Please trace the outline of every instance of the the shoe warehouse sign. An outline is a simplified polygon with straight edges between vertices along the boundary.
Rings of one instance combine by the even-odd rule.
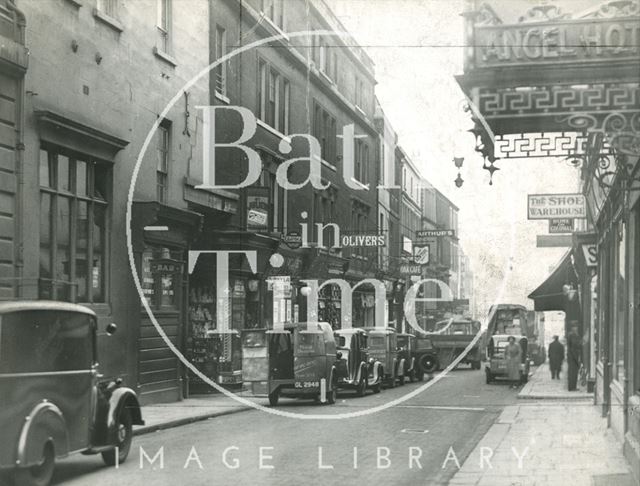
[[[560,218],[569,219],[582,219],[587,217],[585,197],[581,194],[534,194],[528,196],[528,219],[556,219]]]
[[[627,17],[610,19],[580,19],[539,23],[481,26],[475,26],[474,44],[475,48],[475,62],[477,68],[527,64],[538,64],[587,61],[591,62],[629,59],[636,62],[640,53],[640,17]]]

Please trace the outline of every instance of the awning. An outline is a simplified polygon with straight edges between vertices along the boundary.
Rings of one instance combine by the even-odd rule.
[[[566,299],[562,289],[564,285],[570,283],[577,289],[577,281],[575,272],[572,262],[572,250],[568,250],[562,258],[560,262],[544,282],[531,293],[528,298],[534,300],[534,311],[566,311]]]

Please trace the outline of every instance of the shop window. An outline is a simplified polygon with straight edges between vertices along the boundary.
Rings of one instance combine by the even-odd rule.
[[[43,148],[40,152],[40,245],[39,290],[40,298],[78,302],[94,303],[105,302],[106,294],[108,195],[111,173],[111,165],[77,154],[64,154],[55,148]]]
[[[164,310],[176,310],[180,307],[181,273],[183,264],[182,251],[153,245],[147,245],[142,253],[141,270],[141,281],[143,292],[148,303],[152,308]]]

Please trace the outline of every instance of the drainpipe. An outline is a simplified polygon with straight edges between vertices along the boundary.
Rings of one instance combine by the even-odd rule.
[[[24,99],[25,97],[25,72],[18,80],[18,93],[16,107],[17,112],[16,145],[15,151],[17,188],[16,189],[16,209],[15,207],[16,220],[15,224],[17,245],[14,251],[17,282],[16,288],[14,290],[16,293],[15,297],[21,297],[23,294],[23,283],[24,260],[23,256],[24,252],[24,226],[22,216],[25,205],[24,202],[25,193],[24,188],[25,183],[24,168],[24,154],[25,146],[24,141],[25,119]],[[8,0],[7,7],[14,15],[16,24],[15,25],[16,30],[14,36],[21,45],[25,45],[25,37],[26,19],[24,13],[16,7],[14,0]]]

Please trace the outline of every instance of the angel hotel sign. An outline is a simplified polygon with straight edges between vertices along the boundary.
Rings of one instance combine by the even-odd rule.
[[[476,67],[491,67],[509,65],[552,63],[559,62],[602,61],[626,59],[637,59],[640,52],[640,16],[608,19],[581,19],[539,23],[484,25],[475,27]]]

